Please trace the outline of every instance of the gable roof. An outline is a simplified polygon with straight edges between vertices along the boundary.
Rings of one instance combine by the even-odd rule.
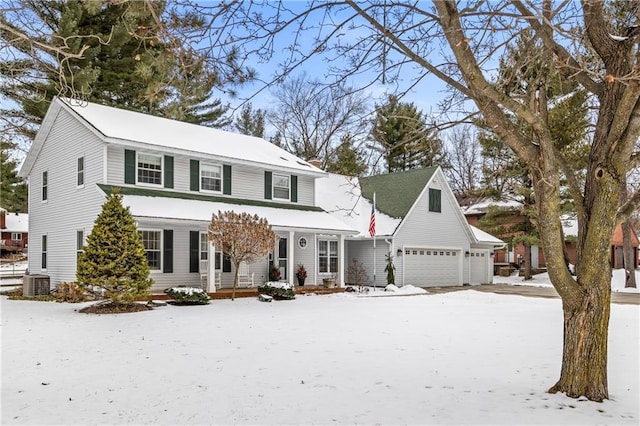
[[[373,194],[376,193],[376,209],[394,218],[405,218],[408,213],[438,168],[439,167],[427,167],[425,168],[360,178],[360,183],[362,190],[362,195],[369,200],[373,200]]]
[[[199,157],[212,157],[221,161],[230,160],[235,163],[259,166],[270,169],[283,170],[293,173],[320,176],[324,176],[325,172],[279,147],[261,138],[229,132],[217,129],[88,102],[83,102],[71,99],[54,98],[47,115],[55,116],[61,108],[71,113],[106,142],[119,145],[184,154],[192,153]],[[46,116],[25,162],[26,169],[19,172],[23,176],[28,175],[35,159],[29,157],[38,153],[55,119]]]
[[[5,216],[5,223],[6,227],[1,230],[4,232],[13,232],[28,233],[28,213],[15,213],[9,212],[2,208],[0,208]]]

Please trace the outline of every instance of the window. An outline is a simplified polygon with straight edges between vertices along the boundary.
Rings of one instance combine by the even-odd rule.
[[[76,234],[76,244],[77,256],[79,257],[82,252],[83,252],[84,242],[84,234],[83,230],[78,230]]]
[[[42,175],[42,201],[47,201],[48,197],[48,172],[43,170]]]
[[[77,159],[77,186],[83,186],[84,184],[84,157],[81,157]]]
[[[274,174],[273,177],[273,199],[279,199],[290,200],[290,185],[289,176],[280,175]]]
[[[202,262],[203,261],[208,259],[208,236],[207,232],[201,232],[200,235],[200,239],[199,258]]]
[[[18,233],[20,232],[16,233],[11,233],[11,240],[17,241],[21,241],[22,239],[22,233]]]
[[[305,249],[307,247],[307,243],[308,243],[306,238],[304,237],[300,237],[298,241],[298,245],[301,249]]]
[[[222,170],[221,166],[214,165],[200,164],[200,190],[205,191],[222,192]]]
[[[429,211],[432,212],[441,212],[441,190],[437,189],[429,188]]]
[[[338,258],[338,242],[334,241],[320,240],[318,243],[318,255],[319,273],[333,273],[337,272]]]
[[[162,185],[162,157],[163,156],[143,153],[138,153],[137,162],[137,183],[144,183],[154,185]]]
[[[161,262],[162,244],[161,237],[162,231],[142,230],[139,231],[145,250],[148,264],[151,270],[161,270]]]
[[[46,270],[47,268],[47,235],[42,235],[41,242],[42,240],[41,249],[41,269]]]

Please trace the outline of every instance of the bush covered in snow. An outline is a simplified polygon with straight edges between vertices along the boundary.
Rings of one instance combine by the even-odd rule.
[[[295,292],[292,285],[288,283],[274,281],[270,281],[261,286],[258,286],[258,293],[265,294],[271,296],[277,300],[290,300],[295,298]]]
[[[210,298],[205,291],[200,288],[181,286],[166,289],[164,293],[173,298],[175,304],[186,305],[200,305],[209,304]]]

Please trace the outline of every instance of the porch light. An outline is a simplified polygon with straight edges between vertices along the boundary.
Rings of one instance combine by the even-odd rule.
[[[469,251],[465,251],[465,257],[469,257],[470,253]]]
[[[402,249],[398,249],[397,251],[397,255],[398,257],[402,256],[403,251]]]

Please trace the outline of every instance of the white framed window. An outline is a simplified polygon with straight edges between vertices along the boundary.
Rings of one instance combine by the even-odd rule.
[[[222,166],[218,165],[206,164],[200,164],[200,191],[222,192]]]
[[[77,186],[80,187],[84,186],[84,157],[79,157],[77,160]]]
[[[318,257],[319,273],[336,273],[338,264],[338,242],[334,240],[318,240]]]
[[[42,174],[42,201],[47,201],[48,199],[48,171],[43,171]]]
[[[145,249],[148,265],[151,270],[161,270],[162,246],[162,231],[158,230],[138,230],[140,235]]]
[[[47,245],[48,241],[47,235],[42,235],[41,240],[41,269],[46,271],[47,267]]]
[[[162,185],[162,167],[163,157],[159,155],[144,153],[137,153],[137,183],[147,184],[159,186]]]
[[[305,249],[307,246],[308,242],[306,237],[300,237],[298,240],[298,245],[301,249]]]
[[[76,233],[76,246],[77,256],[79,257],[82,252],[83,252],[84,244],[84,231],[82,230],[77,230]]]
[[[15,232],[11,233],[11,240],[17,241],[21,241],[22,239],[22,233],[18,232]]]
[[[273,198],[277,199],[290,200],[290,176],[285,175],[273,174]]]

